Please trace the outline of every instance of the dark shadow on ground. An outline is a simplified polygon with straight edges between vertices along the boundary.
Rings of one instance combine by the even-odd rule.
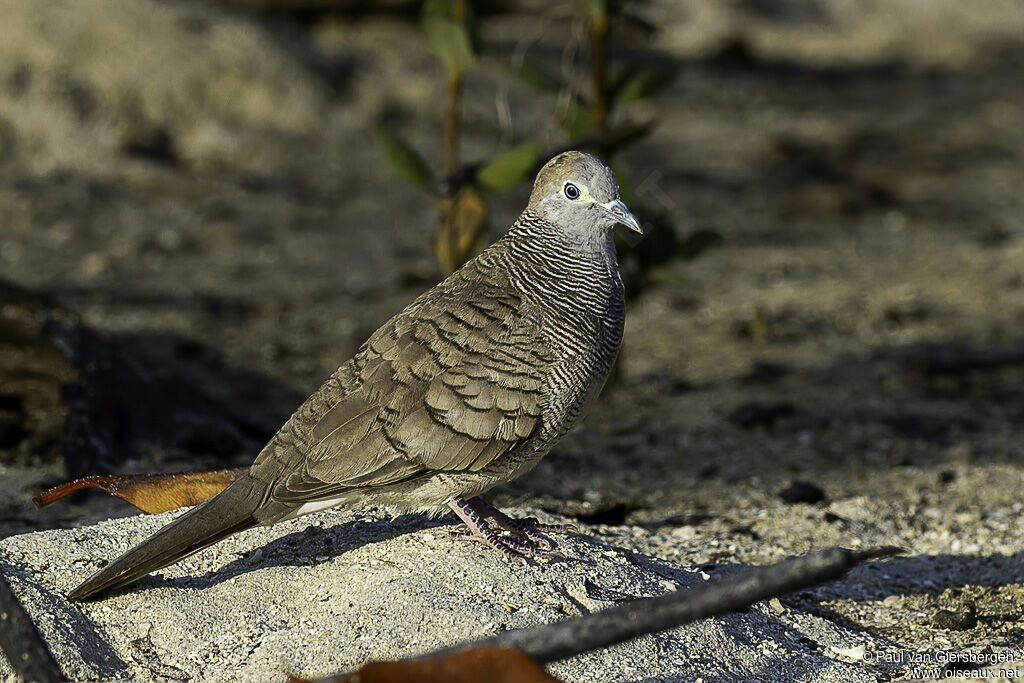
[[[0,281],[0,346],[13,362],[0,364],[0,432],[0,459],[64,457],[68,478],[124,471],[124,462],[157,451],[168,469],[198,469],[248,464],[301,401],[302,396],[280,381],[229,362],[218,349],[175,334],[153,331],[108,334],[89,327],[74,313],[62,307],[54,296],[32,292]],[[230,302],[199,302],[211,310],[235,311]],[[133,293],[131,301],[142,306],[144,295]],[[166,305],[157,297],[144,305]]]
[[[187,586],[191,588],[205,588],[249,572],[277,566],[317,566],[335,557],[364,546],[382,542],[403,535],[450,524],[454,521],[448,518],[434,519],[422,514],[408,514],[389,519],[366,517],[327,528],[311,525],[301,532],[288,534],[255,549],[215,571],[200,576],[176,579],[151,576],[141,580],[135,585],[136,589],[165,586]]]
[[[911,594],[941,595],[948,589],[967,585],[994,587],[1024,583],[1024,551],[1009,555],[995,554],[977,556],[945,554],[896,557],[881,563],[868,564],[854,571],[848,579],[841,584],[828,584],[811,592],[816,600],[832,600],[844,598],[859,600],[881,600],[892,595]]]

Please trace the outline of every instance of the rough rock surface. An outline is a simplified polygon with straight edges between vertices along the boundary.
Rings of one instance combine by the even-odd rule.
[[[288,671],[311,677],[354,668],[371,658],[397,658],[515,628],[522,628],[608,607],[620,600],[666,593],[733,571],[733,567],[682,566],[600,541],[583,532],[564,536],[558,547],[564,558],[514,567],[483,546],[449,538],[443,525],[412,515],[394,521],[343,511],[321,513],[271,527],[247,531],[142,581],[136,588],[94,602],[71,604],[62,596],[106,559],[139,541],[175,514],[123,518],[88,527],[11,537],[0,542],[0,568],[47,638],[66,674],[72,679],[282,680]],[[747,612],[708,620],[556,664],[550,670],[565,681],[726,679],[740,677],[785,680],[873,680],[882,671],[855,661],[860,647],[885,647],[885,642],[784,605],[759,604]],[[879,565],[857,569],[843,584],[854,586],[879,570]],[[0,668],[4,680],[14,680],[5,662]]]

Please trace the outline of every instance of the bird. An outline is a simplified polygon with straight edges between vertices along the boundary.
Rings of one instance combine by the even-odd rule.
[[[118,589],[236,533],[337,506],[356,508],[367,506],[439,516],[450,509],[469,527],[465,536],[479,540],[514,562],[551,547],[545,534],[567,528],[507,516],[478,496],[527,472],[578,423],[603,386],[618,354],[625,320],[624,291],[615,250],[613,227],[620,224],[643,235],[641,224],[621,199],[616,176],[601,159],[585,152],[569,151],[554,156],[539,170],[526,207],[503,236],[385,323],[296,410],[258,455],[249,469],[218,495],[190,509],[96,572],[67,596],[76,602]]]

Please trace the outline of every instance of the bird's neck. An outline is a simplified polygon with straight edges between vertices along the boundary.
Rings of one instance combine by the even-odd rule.
[[[506,238],[519,246],[542,250],[552,254],[572,254],[574,257],[600,261],[617,268],[613,230],[592,227],[568,228],[557,226],[527,210],[523,212],[513,224]]]
[[[582,242],[573,239],[558,227],[525,211],[503,239],[495,245],[508,261],[514,286],[531,299],[553,307],[563,306],[576,311],[586,310],[596,315],[621,307],[623,292],[612,232],[608,229],[601,238]]]

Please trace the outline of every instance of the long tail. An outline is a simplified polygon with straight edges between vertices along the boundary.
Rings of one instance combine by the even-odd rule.
[[[151,572],[176,562],[235,533],[259,524],[254,514],[261,503],[265,486],[247,475],[243,475],[217,496],[197,506],[165,526],[143,542],[125,553],[94,574],[68,595],[69,600],[79,601],[133,582]]]

